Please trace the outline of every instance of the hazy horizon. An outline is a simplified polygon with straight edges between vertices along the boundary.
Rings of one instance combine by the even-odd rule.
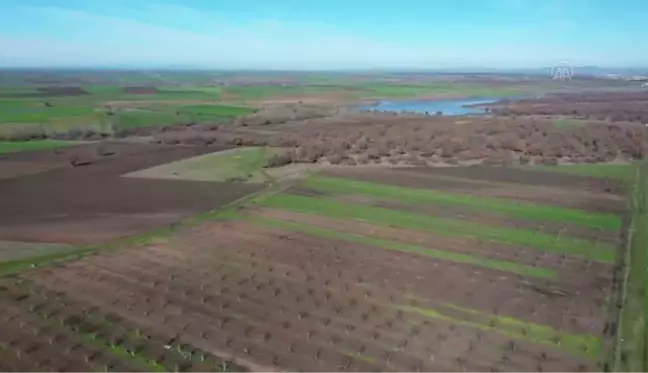
[[[546,68],[559,61],[567,61],[574,66],[610,68],[648,68],[648,48],[642,48],[642,41],[648,40],[648,28],[643,27],[648,11],[642,0],[626,0],[622,6],[610,0],[549,0],[540,2],[528,0],[458,0],[450,3],[431,1],[402,0],[383,4],[361,0],[351,3],[335,0],[308,4],[294,0],[225,2],[220,0],[116,1],[108,3],[85,0],[23,0],[17,4],[0,4],[3,20],[0,24],[0,67],[28,68],[170,68],[183,65],[195,69],[235,70],[331,71],[360,70],[533,69]]]

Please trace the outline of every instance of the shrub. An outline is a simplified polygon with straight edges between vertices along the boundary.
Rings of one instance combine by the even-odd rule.
[[[366,154],[362,154],[358,155],[356,160],[358,164],[364,165],[362,164],[368,164],[370,161],[370,159],[368,155]]]
[[[558,165],[558,159],[554,157],[545,157],[540,159],[540,163],[546,165]]]
[[[356,166],[357,164],[356,160],[352,159],[354,158],[350,158],[346,157],[348,158],[343,158],[341,162],[342,165],[352,166]]]
[[[4,135],[0,135],[0,139],[3,139],[7,141],[21,141],[38,140],[47,138],[47,136],[42,129],[35,127],[26,127],[28,128],[23,128]]]
[[[294,152],[285,152],[281,153],[274,154],[270,157],[269,157],[264,167],[267,168],[272,168],[281,167],[292,163],[294,155],[292,153]]]
[[[341,156],[337,154],[333,154],[326,157],[326,158],[330,164],[335,165],[340,165],[343,159],[342,156]]]

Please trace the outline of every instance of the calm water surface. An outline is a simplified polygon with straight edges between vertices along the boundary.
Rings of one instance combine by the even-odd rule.
[[[485,113],[484,107],[466,107],[466,105],[485,104],[489,104],[498,101],[503,98],[474,98],[472,99],[458,99],[436,100],[419,100],[385,101],[381,102],[376,105],[368,105],[359,107],[361,110],[391,112],[412,112],[423,113],[427,112],[433,116],[437,111],[441,111],[443,115],[458,115],[481,114]]]

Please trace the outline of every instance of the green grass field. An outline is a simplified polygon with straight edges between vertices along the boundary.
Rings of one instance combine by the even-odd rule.
[[[272,220],[256,220],[257,223],[263,224],[268,226],[302,232],[317,236],[364,244],[380,248],[417,254],[443,260],[480,266],[488,268],[501,270],[512,273],[536,277],[553,279],[559,277],[557,272],[546,268],[534,267],[513,262],[489,259],[466,254],[457,253],[444,250],[439,250],[432,248],[406,244],[398,242],[374,238],[367,236],[344,233],[329,229],[291,222]]]
[[[253,85],[249,86],[244,86],[228,87],[224,89],[224,92],[242,99],[257,99],[268,98],[276,96],[288,96],[314,94],[318,93],[327,92],[339,91],[341,87],[331,86],[324,86],[294,85],[282,86],[278,85],[274,86],[256,86]]]
[[[70,141],[52,140],[34,140],[30,141],[10,142],[4,141],[0,141],[0,154],[24,151],[30,151],[52,149],[62,147],[71,146],[79,143],[77,142]]]
[[[601,242],[593,242],[576,238],[552,235],[530,230],[502,227],[493,227],[461,220],[448,219],[419,213],[413,213],[378,207],[339,202],[332,199],[283,194],[271,197],[262,202],[264,206],[310,214],[321,215],[336,219],[358,220],[378,224],[432,232],[442,235],[474,237],[487,239],[496,242],[524,246],[543,251],[568,254],[606,263],[614,262],[615,257],[614,246]]]
[[[202,181],[218,181],[222,182],[229,181],[260,183],[271,181],[271,177],[267,174],[263,168],[269,157],[279,150],[263,147],[243,148],[208,154],[162,165],[128,174],[127,176],[134,177],[172,179]]]
[[[635,174],[638,164],[636,163],[630,163],[628,164],[578,164],[570,165],[548,166],[540,166],[526,167],[526,169],[534,169],[552,172],[566,173],[585,176],[614,179],[630,183],[634,182]]]
[[[490,87],[483,85],[452,83],[446,83],[414,84],[407,85],[397,84],[375,83],[371,84],[362,84],[358,86],[364,90],[362,97],[403,97],[426,96],[440,95],[457,96],[502,96],[519,94],[521,93],[518,89]]]
[[[222,122],[234,117],[251,113],[252,109],[239,106],[230,106],[226,103],[216,101],[227,95],[232,102],[279,97],[309,95],[337,92],[354,95],[359,99],[368,98],[413,97],[431,95],[479,96],[507,95],[520,93],[517,89],[490,87],[486,85],[442,82],[432,82],[420,84],[409,84],[389,83],[380,78],[372,80],[360,79],[347,80],[345,74],[315,74],[311,80],[307,74],[300,79],[305,83],[290,85],[246,85],[221,87],[206,84],[211,75],[199,74],[190,77],[181,74],[184,85],[170,85],[167,77],[162,80],[158,77],[141,74],[123,73],[118,80],[124,85],[153,84],[157,92],[135,94],[124,91],[122,85],[100,83],[79,85],[88,94],[73,96],[44,96],[38,90],[39,86],[30,84],[4,87],[0,99],[0,136],[28,130],[48,134],[82,128],[108,133],[118,130],[151,126],[163,126],[186,123]],[[123,110],[125,106],[136,110]],[[173,76],[173,72],[165,75]]]
[[[582,211],[555,206],[541,205],[498,198],[488,198],[456,193],[444,192],[436,190],[411,188],[319,176],[308,179],[305,185],[311,189],[344,194],[356,194],[383,199],[397,200],[404,203],[421,204],[434,204],[463,206],[478,209],[503,213],[513,217],[542,221],[543,220],[572,223],[596,229],[617,230],[621,227],[621,218],[615,215]]]
[[[37,131],[44,134],[63,132],[79,128],[89,129],[109,133],[115,130],[151,126],[163,126],[183,123],[222,122],[234,117],[251,113],[252,109],[245,107],[214,103],[220,98],[221,87],[192,85],[184,86],[165,86],[158,88],[159,92],[148,94],[125,93],[119,85],[89,85],[81,87],[89,94],[77,96],[52,96],[34,97],[24,96],[28,93],[38,93],[35,88],[16,87],[6,89],[0,97],[0,135],[7,135],[18,132]]]
[[[648,319],[648,198],[648,164],[644,162],[635,165],[635,181],[632,193],[632,214],[624,263],[625,267],[622,306],[619,323],[619,331],[616,343],[616,355],[614,359],[614,371],[646,371],[648,367],[648,329],[646,323]]]

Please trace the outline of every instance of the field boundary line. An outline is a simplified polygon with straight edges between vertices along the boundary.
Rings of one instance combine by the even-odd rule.
[[[300,181],[300,178],[276,182],[272,181],[264,188],[211,210],[191,216],[171,224],[142,233],[118,238],[108,242],[96,245],[84,246],[62,253],[56,253],[5,262],[0,262],[0,278],[32,269],[47,267],[62,262],[79,259],[101,251],[119,249],[129,245],[136,246],[144,245],[156,239],[166,237],[181,229],[197,225],[208,220],[229,219],[240,208],[250,202],[254,202],[282,192]]]
[[[392,199],[396,197],[402,202],[421,204],[457,205],[479,210],[489,210],[506,214],[510,216],[540,221],[545,220],[549,221],[568,222],[590,228],[617,231],[621,228],[622,223],[620,218],[616,215],[611,213],[596,213],[565,207],[513,200],[499,197],[487,197],[447,191],[430,189],[406,187],[362,181],[337,177],[319,176],[307,180],[304,186],[315,190],[329,192],[364,195],[372,197]]]
[[[536,250],[570,255],[586,258],[603,263],[614,263],[616,254],[614,245],[610,244],[595,243],[587,240],[575,238],[565,239],[557,239],[555,235],[540,233],[533,230],[508,227],[493,227],[476,223],[412,212],[394,210],[382,207],[366,206],[353,203],[340,203],[328,198],[320,198],[288,194],[283,194],[266,199],[262,205],[268,207],[350,221],[357,220],[379,225],[393,225],[401,228],[433,232],[440,235],[473,237],[477,235],[490,241],[508,244],[521,245]]]
[[[623,280],[620,297],[618,300],[619,310],[615,342],[613,348],[613,362],[612,371],[631,371],[635,370],[646,371],[646,345],[645,314],[646,310],[645,299],[641,299],[638,306],[628,295],[629,291],[632,296],[638,296],[632,291],[636,280],[634,275],[639,275],[639,282],[642,298],[646,298],[645,290],[646,270],[645,255],[640,256],[644,262],[637,264],[643,273],[637,274],[636,269],[632,268],[633,257],[646,249],[637,234],[644,236],[646,227],[637,227],[638,219],[645,224],[645,219],[641,219],[646,213],[646,193],[645,188],[646,184],[648,163],[645,162],[637,168],[632,194],[631,217],[627,235],[626,247],[623,258]],[[644,329],[637,341],[636,326],[640,326]],[[641,345],[641,351],[637,351],[636,344]],[[640,312],[636,315],[637,307]]]
[[[365,235],[339,232],[331,229],[305,225],[300,223],[260,218],[256,218],[253,216],[247,216],[247,221],[272,227],[291,230],[327,238],[373,246],[383,249],[409,253],[411,254],[420,255],[438,260],[488,268],[518,275],[535,277],[554,280],[559,277],[558,272],[552,269],[519,264],[515,262],[484,258],[468,254],[455,253],[450,251],[425,247],[388,240],[378,239]]]

